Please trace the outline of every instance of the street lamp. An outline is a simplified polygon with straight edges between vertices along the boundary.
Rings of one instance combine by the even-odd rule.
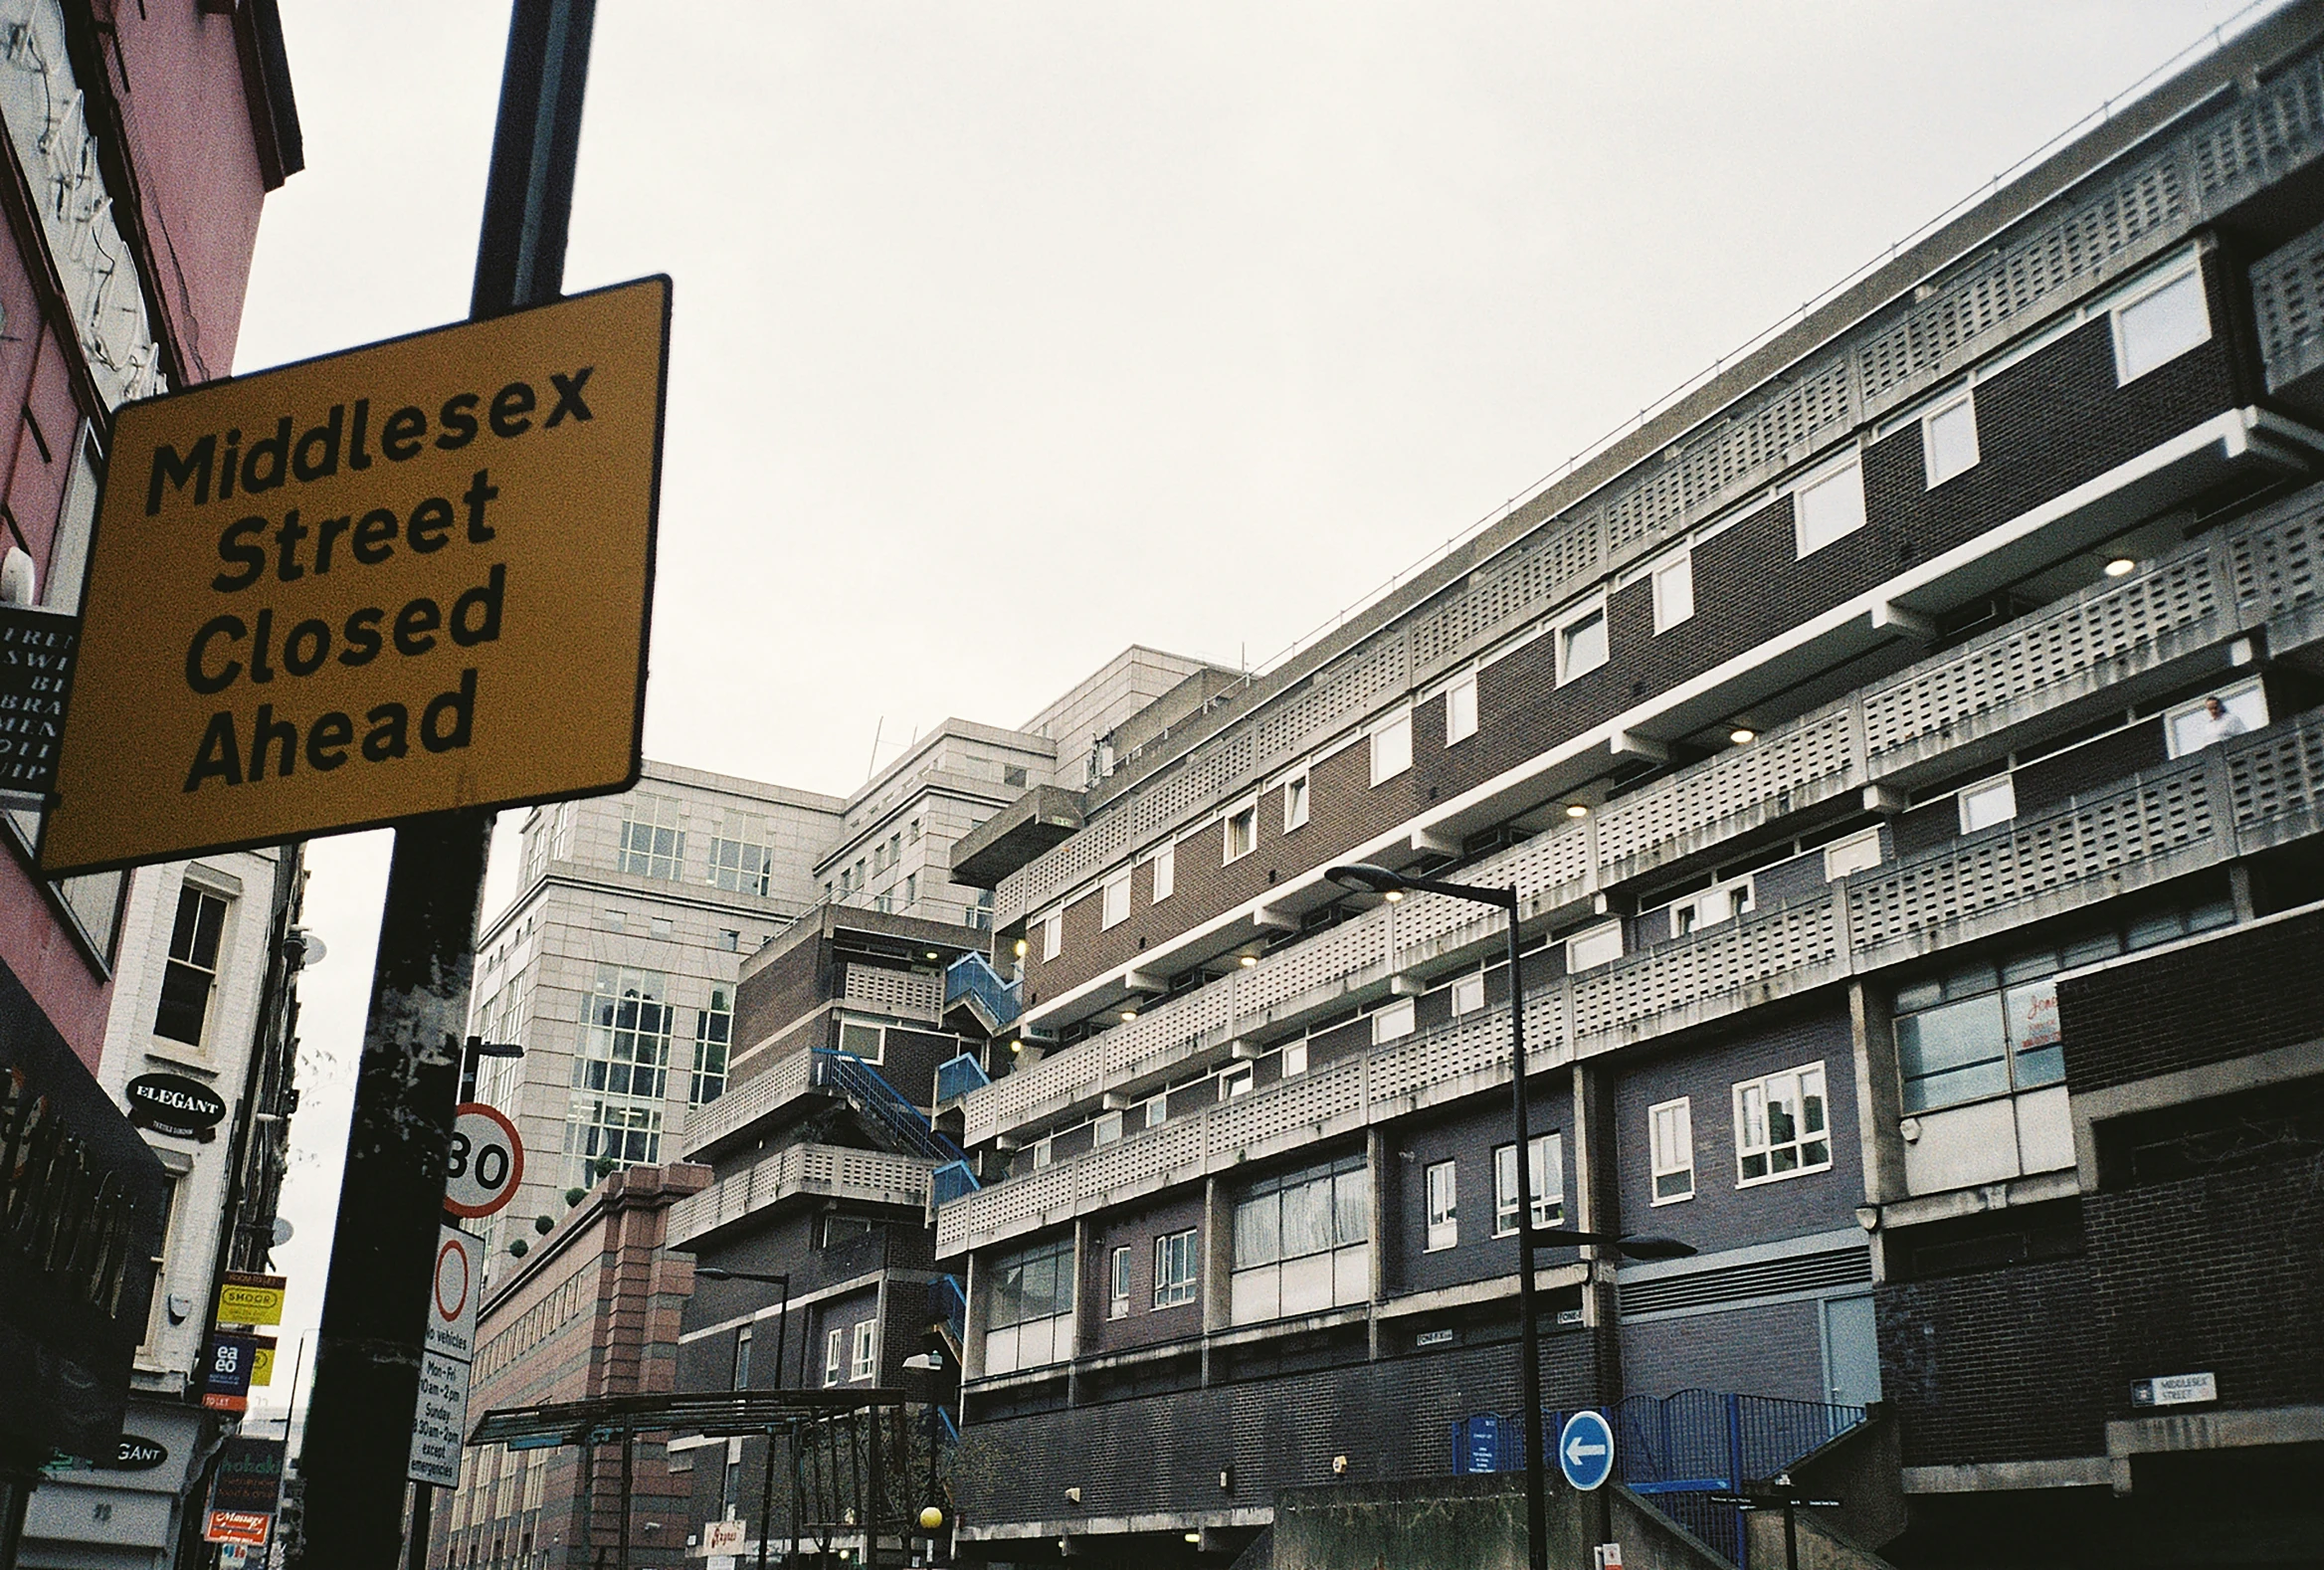
[[[789,1279],[787,1273],[759,1273],[696,1265],[694,1272],[695,1277],[716,1280],[744,1280],[780,1286],[782,1293],[778,1313],[775,1377],[775,1389],[782,1390],[786,1346]],[[766,1570],[771,1530],[772,1491],[774,1484],[774,1428],[770,1425],[766,1431],[766,1452],[763,1469],[758,1560],[758,1570]],[[792,1527],[794,1546],[797,1540],[798,1524],[795,1518]]]
[[[1524,1414],[1528,1563],[1532,1570],[1547,1570],[1546,1490],[1534,1254],[1537,1245],[1604,1244],[1638,1259],[1679,1258],[1694,1252],[1689,1246],[1666,1238],[1623,1239],[1616,1235],[1532,1226],[1529,1123],[1517,888],[1466,884],[1407,876],[1373,864],[1350,864],[1328,868],[1326,878],[1342,886],[1398,899],[1408,892],[1430,892],[1496,907],[1508,915],[1507,935],[1517,1215],[1523,1220],[1518,1231],[1518,1289],[1522,1358],[1520,1390]]]

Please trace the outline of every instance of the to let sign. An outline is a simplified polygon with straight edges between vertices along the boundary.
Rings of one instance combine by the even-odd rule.
[[[282,841],[459,808],[495,807],[623,790],[636,780],[652,578],[670,288],[660,277],[122,407],[118,413],[94,541],[42,868],[53,876]]]

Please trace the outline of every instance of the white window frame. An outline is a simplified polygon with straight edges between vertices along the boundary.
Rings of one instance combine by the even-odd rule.
[[[1569,936],[1565,941],[1566,968],[1569,974],[1595,968],[1621,958],[1624,952],[1623,923],[1617,918],[1591,926]],[[1611,952],[1603,952],[1610,940],[1612,945]]]
[[[841,1376],[845,1366],[847,1327],[841,1326],[828,1329],[827,1338],[824,1384],[827,1388],[839,1385],[842,1381]]]
[[[1130,1311],[1131,1249],[1127,1244],[1111,1249],[1109,1261],[1109,1296],[1108,1319],[1126,1318]]]
[[[1103,881],[1099,888],[1101,930],[1111,928],[1126,920],[1130,913],[1131,879],[1129,870],[1125,868]]]
[[[2196,257],[2145,287],[2109,305],[2110,330],[2119,387],[2126,385],[2170,363],[2213,339],[2217,329],[2209,314],[2208,292],[2204,286],[2200,257]],[[2137,370],[2131,370],[2123,318],[2188,281],[2193,280],[2194,297],[2203,315],[2204,333]]]
[[[1933,490],[1979,466],[1982,456],[1973,390],[1964,388],[1958,394],[1935,402],[1920,418],[1924,464],[1925,489]],[[1966,413],[1969,443],[1967,461],[1946,473],[1939,475],[1934,427],[1938,421],[1957,412]]]
[[[849,1374],[849,1383],[872,1380],[876,1373],[875,1334],[876,1319],[867,1319],[855,1323]]]
[[[1738,1189],[1831,1170],[1833,1138],[1828,1081],[1822,1060],[1736,1082],[1732,1089]],[[1778,1090],[1787,1088],[1795,1099],[1795,1139],[1776,1142],[1767,1108]],[[1806,1104],[1811,1079],[1816,1097],[1822,1104],[1822,1121],[1816,1128],[1807,1127]],[[1775,1160],[1787,1148],[1797,1152],[1798,1165],[1778,1170]],[[1825,1146],[1822,1161],[1808,1161],[1808,1146],[1820,1142]],[[1753,1130],[1749,1099],[1756,1091],[1760,1129]],[[1763,1158],[1766,1170],[1757,1174],[1746,1173],[1746,1166],[1755,1157]]]
[[[1479,971],[1455,979],[1452,984],[1451,1005],[1452,1016],[1457,1017],[1480,1010],[1485,1006],[1486,998],[1484,973]]]
[[[1530,1143],[1535,1159],[1529,1162],[1529,1177],[1533,1188],[1534,1226],[1555,1227],[1563,1225],[1563,1181],[1562,1130],[1530,1136]],[[1516,1231],[1515,1144],[1511,1142],[1493,1148],[1494,1200],[1494,1238],[1513,1236]]]
[[[1057,959],[1062,949],[1063,912],[1061,908],[1051,910],[1042,919],[1042,960],[1049,961]]]
[[[1143,1126],[1148,1129],[1161,1125],[1167,1118],[1167,1093],[1160,1093],[1149,1098],[1141,1104],[1144,1118]]]
[[[1452,682],[1445,691],[1445,710],[1446,746],[1451,746],[1475,734],[1479,727],[1478,678],[1474,671]]]
[[[1155,1266],[1151,1305],[1157,1310],[1198,1302],[1201,1269],[1199,1229],[1188,1228],[1155,1237]],[[1166,1274],[1166,1267],[1183,1260],[1189,1271],[1183,1277]]]
[[[1805,477],[1792,488],[1796,558],[1803,559],[1864,527],[1867,522],[1860,454],[1852,449],[1844,458]],[[1819,533],[1812,541],[1808,531],[1809,497],[1814,493],[1844,482],[1853,485],[1852,520],[1828,533]]]
[[[1171,896],[1174,891],[1175,874],[1175,841],[1164,845],[1155,852],[1152,859],[1152,890],[1149,901],[1157,903]]]
[[[1683,1096],[1653,1104],[1647,1108],[1651,1206],[1681,1203],[1693,1199],[1695,1190],[1690,1098]],[[1684,1173],[1684,1191],[1664,1192],[1663,1179]]]
[[[1305,1040],[1285,1045],[1280,1056],[1281,1077],[1285,1079],[1297,1077],[1307,1072],[1309,1056],[1309,1045]]]
[[[1696,610],[1691,570],[1691,551],[1687,550],[1653,568],[1650,581],[1654,634],[1658,635],[1692,619]]]
[[[1252,1069],[1248,1065],[1223,1072],[1219,1078],[1219,1099],[1221,1103],[1251,1092],[1254,1086],[1254,1077]]]
[[[2182,724],[2204,714],[2208,698],[2220,697],[2231,715],[2244,721],[2245,733],[2264,728],[2271,720],[2263,685],[2256,676],[2216,687],[2189,701],[2171,706],[2164,714],[2167,754],[2173,758],[2189,756],[2227,739],[2207,737],[2187,745],[2180,734]]]
[[[1457,1169],[1455,1160],[1448,1159],[1428,1164],[1424,1169],[1424,1188],[1427,1217],[1425,1253],[1439,1252],[1456,1247],[1458,1243],[1457,1194]]]
[[[1100,1113],[1092,1122],[1092,1147],[1099,1147],[1118,1141],[1124,1136],[1124,1114],[1119,1110]]]
[[[1283,829],[1286,833],[1306,825],[1310,819],[1311,797],[1311,776],[1307,771],[1285,778],[1282,785]]]
[[[1387,1005],[1372,1015],[1373,1028],[1372,1039],[1375,1046],[1413,1035],[1417,1028],[1417,1011],[1415,1001],[1408,998]]]
[[[1876,826],[1830,843],[1824,847],[1825,875],[1828,882],[1878,867],[1883,860],[1879,830]]]
[[[1411,709],[1406,709],[1375,726],[1369,737],[1370,784],[1375,787],[1408,771],[1413,761]]]
[[[1255,853],[1259,842],[1259,805],[1256,796],[1228,812],[1223,819],[1223,865],[1229,865]],[[1244,826],[1239,834],[1238,824]],[[1239,839],[1242,843],[1238,850]]]
[[[1670,937],[1675,938],[1723,924],[1751,911],[1755,905],[1755,891],[1752,878],[1746,877],[1721,883],[1673,901],[1667,906]]]
[[[2014,820],[2018,814],[2014,788],[2014,775],[2005,773],[1963,787],[1957,797],[1959,829],[1962,835],[1983,832]],[[2005,796],[2008,803],[2008,811],[1985,822],[1973,825],[1971,821],[1971,804],[1973,799]]]
[[[1563,686],[1608,665],[1611,658],[1611,629],[1606,598],[1600,594],[1559,623],[1554,634],[1554,647],[1558,686]],[[1600,624],[1602,647],[1599,658],[1587,665],[1577,665],[1573,657],[1572,640],[1574,633],[1594,619]]]

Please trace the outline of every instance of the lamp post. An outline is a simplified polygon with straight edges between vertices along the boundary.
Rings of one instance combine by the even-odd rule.
[[[1546,1490],[1535,1274],[1536,1244],[1604,1243],[1644,1258],[1676,1258],[1694,1252],[1689,1246],[1666,1239],[1621,1239],[1614,1235],[1534,1227],[1530,1159],[1529,1107],[1524,1040],[1518,890],[1514,887],[1481,886],[1407,876],[1373,864],[1351,864],[1328,868],[1326,878],[1342,886],[1399,901],[1407,892],[1430,892],[1491,906],[1506,912],[1510,1018],[1518,1249],[1518,1297],[1521,1355],[1520,1381],[1526,1461],[1527,1561],[1532,1570],[1547,1570]]]
[[[697,1277],[718,1280],[745,1280],[780,1286],[783,1294],[779,1304],[775,1369],[775,1389],[782,1390],[786,1346],[789,1279],[787,1273],[756,1273],[716,1267],[696,1266],[694,1273]],[[763,1470],[758,1561],[758,1570],[766,1570],[771,1527],[772,1492],[774,1484],[774,1428],[770,1425],[766,1431],[766,1452]],[[794,1517],[793,1536],[796,1542],[797,1523]]]

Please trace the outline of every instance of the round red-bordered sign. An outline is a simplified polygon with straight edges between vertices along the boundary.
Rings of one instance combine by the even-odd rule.
[[[482,1102],[467,1102],[457,1107],[447,1175],[444,1208],[454,1215],[469,1219],[490,1216],[505,1207],[515,1196],[523,1172],[523,1149],[512,1120],[496,1108]]]

